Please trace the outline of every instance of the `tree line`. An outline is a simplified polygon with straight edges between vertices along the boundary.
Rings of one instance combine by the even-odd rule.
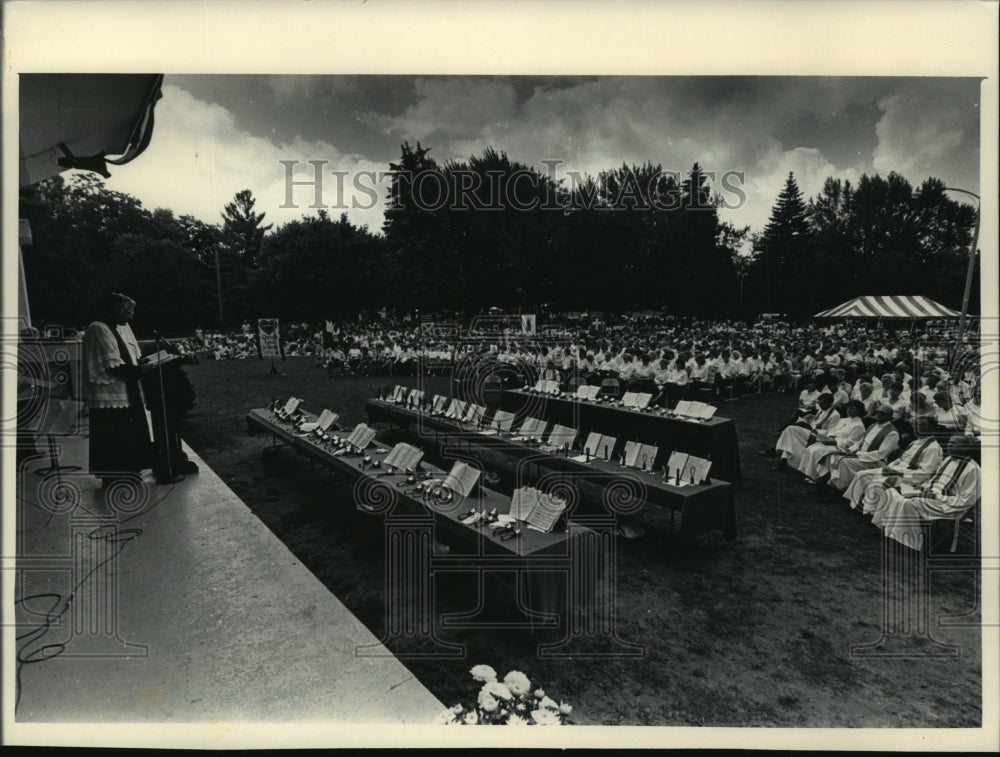
[[[829,177],[819,195],[805,201],[791,173],[764,229],[757,233],[719,219],[723,199],[697,163],[682,177],[651,163],[609,169],[568,185],[489,147],[480,155],[439,165],[425,146],[402,144],[400,160],[390,165],[392,176],[383,227],[377,233],[322,211],[273,228],[248,189],[237,193],[214,224],[159,208],[149,211],[134,197],[110,190],[93,174],[53,178],[21,190],[20,216],[29,220],[34,244],[23,255],[32,314],[41,322],[82,325],[92,317],[100,294],[111,289],[128,292],[140,302],[137,323],[162,330],[229,327],[260,316],[309,321],[349,318],[364,310],[480,312],[490,305],[521,312],[659,309],[678,315],[748,317],[765,311],[801,317],[862,294],[923,294],[955,307],[961,302],[975,209],[950,198],[941,181],[929,177],[916,190],[899,174],[863,176],[857,184]],[[434,174],[432,202],[421,178]],[[969,311],[978,312],[978,276]]]

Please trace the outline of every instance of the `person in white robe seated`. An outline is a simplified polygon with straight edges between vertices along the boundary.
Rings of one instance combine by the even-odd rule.
[[[815,441],[818,432],[828,432],[840,421],[840,415],[833,407],[833,395],[824,392],[816,399],[817,411],[804,417],[798,422],[783,429],[775,446],[775,452],[778,460],[774,470],[782,470],[786,468],[799,468],[802,455],[807,446]]]
[[[912,549],[919,550],[923,547],[922,522],[931,520],[952,519],[976,505],[981,495],[981,468],[967,453],[968,438],[957,434],[949,439],[946,457],[942,459],[934,474],[918,488],[903,485],[900,490],[886,488],[884,497],[872,498],[872,523],[881,529],[884,535]]]
[[[864,436],[856,448],[851,448],[845,453],[837,453],[829,460],[830,472],[829,484],[840,492],[845,491],[857,474],[862,471],[883,467],[893,453],[899,448],[899,434],[891,422],[893,411],[891,407],[883,404],[877,407],[874,414],[874,422],[868,427]]]
[[[820,431],[815,434],[815,442],[807,446],[801,456],[798,470],[805,475],[807,483],[816,484],[829,475],[829,459],[838,451],[845,452],[855,447],[865,435],[866,430],[860,415],[864,412],[864,405],[858,400],[851,400],[845,406],[846,414],[827,432]]]
[[[918,487],[930,478],[937,469],[944,454],[941,446],[932,434],[917,438],[908,445],[901,456],[881,468],[861,471],[857,473],[843,495],[854,509],[862,508],[865,514],[870,514],[876,507],[880,498],[884,497],[884,490],[888,488],[898,488],[903,484],[913,487]]]

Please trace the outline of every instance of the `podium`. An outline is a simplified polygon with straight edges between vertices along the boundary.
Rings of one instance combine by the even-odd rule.
[[[186,407],[180,407],[180,398],[177,391],[177,374],[183,364],[188,361],[183,357],[162,350],[142,359],[140,365],[143,369],[142,383],[146,404],[149,410],[152,425],[154,454],[153,473],[157,483],[176,483],[184,479],[182,466],[187,461],[182,451],[179,430],[180,418]]]

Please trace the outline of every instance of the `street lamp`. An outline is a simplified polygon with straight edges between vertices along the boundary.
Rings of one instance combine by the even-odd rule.
[[[981,199],[979,195],[967,190],[945,186],[944,191],[951,191],[963,193],[974,197],[977,201],[974,232],[969,254],[969,261],[961,311],[957,342],[962,342],[965,331],[969,301],[974,273],[980,223]]]

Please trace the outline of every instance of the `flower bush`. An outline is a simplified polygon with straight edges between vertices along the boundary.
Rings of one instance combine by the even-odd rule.
[[[523,672],[512,670],[500,681],[495,670],[491,666],[480,664],[469,670],[473,680],[482,684],[478,692],[475,706],[455,705],[441,712],[436,719],[438,723],[452,725],[565,725],[573,707],[565,702],[558,703],[547,695],[543,689],[532,690],[530,680]]]

